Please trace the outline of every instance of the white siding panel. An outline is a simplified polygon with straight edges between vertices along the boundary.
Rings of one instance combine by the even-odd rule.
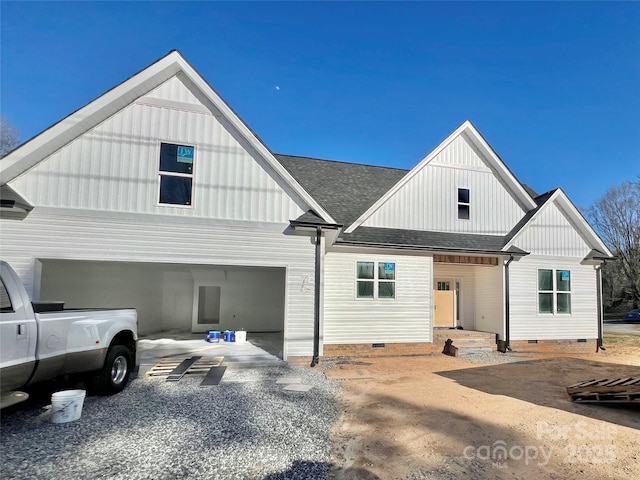
[[[478,267],[475,269],[476,289],[476,317],[475,328],[478,330],[500,334],[500,338],[504,338],[504,301],[503,268],[501,265],[494,267]]]
[[[453,283],[457,277],[462,280],[461,295],[462,305],[461,312],[462,326],[466,329],[475,329],[475,276],[474,272],[477,267],[465,265],[461,265],[434,263],[434,282],[441,278],[451,280]],[[452,282],[452,288],[455,286]]]
[[[591,248],[574,228],[560,208],[554,203],[547,206],[538,215],[522,232],[514,243],[519,248],[538,255],[577,257],[583,258],[590,252]]]
[[[298,217],[307,208],[246,142],[228,127],[222,118],[207,113],[181,110],[165,106],[133,103],[94,128],[75,139],[11,183],[12,187],[34,205],[39,206],[139,213],[151,213],[169,216],[201,217],[282,223]],[[159,154],[161,141],[195,146],[193,197],[191,207],[159,206]],[[174,77],[155,91],[167,99],[192,102],[197,100],[178,78]]]
[[[328,252],[325,257],[324,274],[324,344],[382,343],[421,342],[431,342],[431,335],[432,261],[431,257],[419,257]],[[368,300],[356,298],[356,261],[395,262],[396,274],[396,299]]]
[[[492,171],[487,165],[482,158],[466,139],[462,136],[458,136],[441,152],[429,163],[433,165],[454,166],[488,172]]]
[[[593,266],[580,265],[580,258],[551,258],[531,255],[511,264],[510,273],[511,297],[510,334],[511,340],[532,340],[597,338],[596,274]],[[553,269],[566,269],[571,271],[571,314],[538,314],[537,279],[538,268]]]
[[[268,226],[212,224],[210,220],[186,218],[121,214],[35,208],[24,221],[1,220],[2,240],[2,257],[14,267],[29,290],[33,290],[35,259],[61,259],[213,265],[273,266],[286,268],[285,355],[312,355],[313,348],[314,272],[315,249],[308,237],[282,235],[285,224]],[[312,284],[303,291],[301,285],[305,275]]]
[[[505,235],[522,218],[525,212],[510,193],[463,138],[459,137],[419,171],[414,176],[363,223],[364,226],[499,235]],[[470,220],[457,220],[457,188],[468,188],[470,192]]]
[[[195,104],[200,104],[200,102],[196,96],[187,88],[180,78],[181,74],[176,75],[163,83],[147,94],[147,96],[171,101]]]

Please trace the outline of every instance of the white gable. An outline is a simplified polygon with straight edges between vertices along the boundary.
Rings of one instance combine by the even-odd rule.
[[[403,229],[502,235],[507,234],[526,212],[505,183],[494,171],[485,157],[465,135],[458,135],[428,161],[420,165],[410,174],[410,178],[404,183],[361,224],[365,226]],[[470,189],[470,220],[458,220],[458,188]]]
[[[39,206],[213,218],[218,219],[285,223],[301,214],[308,208],[282,179],[274,173],[263,157],[219,115],[214,116],[181,79],[178,74],[69,143],[13,181],[11,185],[35,206]],[[195,146],[193,200],[191,208],[159,206],[159,154],[161,141]]]
[[[344,231],[349,234],[361,225],[376,227],[499,235],[505,235],[522,218],[525,213],[537,205],[476,129],[469,121],[465,122]],[[470,194],[470,220],[458,220],[458,189],[468,189]]]
[[[311,208],[326,221],[334,223],[333,219],[297,182],[247,126],[177,51],[172,52],[46,130],[5,157],[0,165],[0,176],[35,205],[99,209],[231,219],[243,219],[272,222],[294,219],[301,212]],[[152,185],[158,182],[157,170],[158,150],[160,141],[196,146],[194,165],[195,187],[200,192],[189,209],[159,210],[147,202],[158,199]]]
[[[612,256],[610,251],[578,211],[561,189],[557,189],[535,214],[505,246],[505,251],[513,245],[534,255],[585,258],[594,248],[607,256]]]

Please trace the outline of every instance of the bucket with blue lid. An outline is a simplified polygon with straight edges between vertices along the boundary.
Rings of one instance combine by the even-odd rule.
[[[212,330],[208,330],[207,332],[206,330],[205,340],[210,343],[220,343],[221,333],[220,331]]]

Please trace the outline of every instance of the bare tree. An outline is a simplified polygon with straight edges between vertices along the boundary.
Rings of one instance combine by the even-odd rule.
[[[597,200],[586,213],[594,226],[617,257],[615,263],[604,270],[605,280],[611,290],[610,306],[618,305],[620,309],[629,307],[634,308],[640,308],[640,181],[635,182],[625,182],[608,190],[604,196]]]
[[[4,157],[8,153],[14,149],[19,143],[19,133],[12,123],[11,123],[5,118],[0,116],[0,158]]]

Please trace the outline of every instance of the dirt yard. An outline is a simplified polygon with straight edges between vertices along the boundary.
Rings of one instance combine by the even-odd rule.
[[[352,378],[344,380],[344,392],[340,399],[341,416],[332,433],[334,442],[332,479],[486,479],[640,479],[640,405],[601,405],[572,403],[566,393],[566,386],[589,379],[640,376],[640,337],[620,336],[606,339],[607,351],[596,354],[565,356],[540,355],[522,356],[520,362],[494,365],[481,365],[448,356],[349,359],[349,363],[336,362],[326,373],[330,378]]]

